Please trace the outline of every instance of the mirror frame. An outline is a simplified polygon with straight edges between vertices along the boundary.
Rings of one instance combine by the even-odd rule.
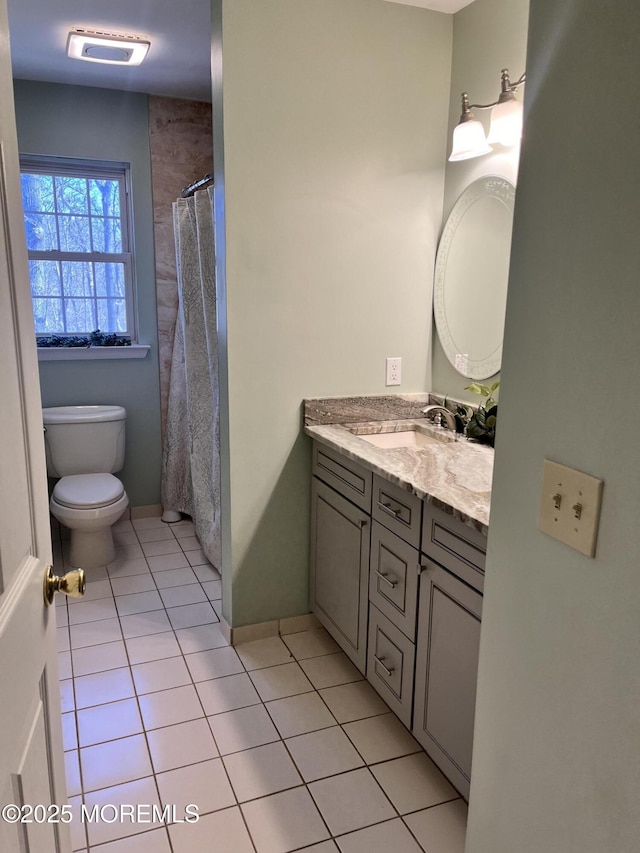
[[[486,379],[496,374],[501,369],[502,351],[502,339],[494,351],[488,357],[478,360],[466,359],[464,366],[459,363],[459,349],[453,340],[445,312],[445,293],[447,261],[459,224],[471,206],[483,198],[496,198],[503,202],[513,216],[515,196],[515,187],[506,178],[495,175],[487,175],[474,181],[464,189],[453,206],[442,232],[437,252],[434,282],[434,316],[439,339],[446,356],[456,371],[470,379]]]

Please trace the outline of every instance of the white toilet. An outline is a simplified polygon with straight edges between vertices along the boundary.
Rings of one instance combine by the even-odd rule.
[[[119,519],[129,502],[122,483],[111,473],[121,470],[124,463],[126,410],[120,406],[96,405],[92,406],[63,406],[43,409],[47,471],[50,477],[60,478],[54,488],[50,502],[50,511],[55,518],[71,530],[70,561],[73,567],[92,568],[105,565],[115,559],[111,526]]]

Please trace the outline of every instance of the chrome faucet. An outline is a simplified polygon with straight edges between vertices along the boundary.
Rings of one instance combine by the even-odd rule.
[[[456,432],[456,423],[454,415],[449,410],[442,406],[434,405],[430,405],[421,410],[424,415],[436,425]]]

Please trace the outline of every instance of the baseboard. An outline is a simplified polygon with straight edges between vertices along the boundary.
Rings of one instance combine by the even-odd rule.
[[[131,507],[130,508],[130,519],[136,519],[147,518],[161,516],[163,509],[161,504]]]
[[[232,629],[221,614],[219,614],[219,627],[222,634],[226,641],[229,645],[233,645],[232,640]]]
[[[320,623],[313,614],[305,614],[305,615],[253,624],[234,628],[229,625],[220,614],[220,628],[224,636],[231,645],[236,646],[240,644],[282,635],[290,634],[321,627]]]
[[[314,614],[310,613],[299,616],[286,618],[280,620],[280,634],[290,634],[313,629],[320,628],[321,624]]]

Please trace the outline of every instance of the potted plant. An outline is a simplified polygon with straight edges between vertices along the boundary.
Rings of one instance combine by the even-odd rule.
[[[491,386],[475,382],[464,389],[479,395],[485,399],[476,407],[459,404],[456,414],[456,418],[460,423],[466,436],[479,442],[494,446],[498,406],[497,402],[494,398],[494,394],[498,389],[500,382],[496,381]]]

